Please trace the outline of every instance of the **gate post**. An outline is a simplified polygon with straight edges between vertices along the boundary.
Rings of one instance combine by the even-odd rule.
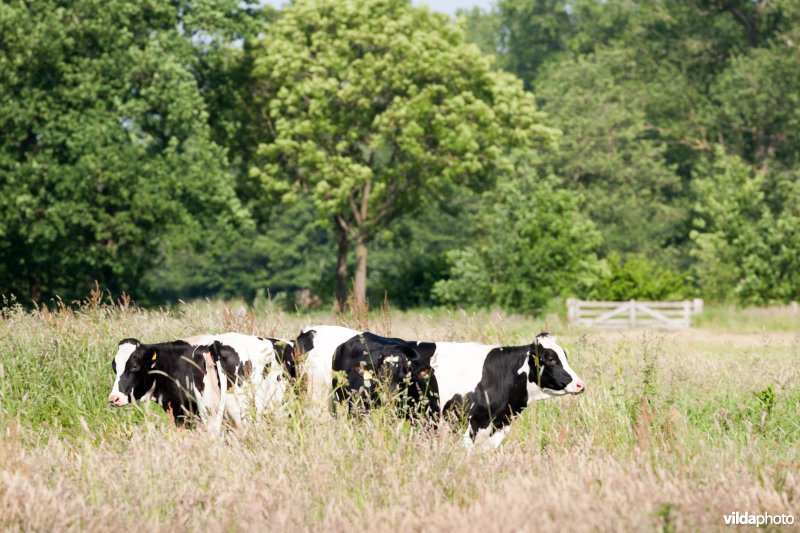
[[[684,300],[683,305],[683,316],[684,328],[689,328],[691,324],[692,308],[693,307],[691,302],[687,300]]]
[[[636,323],[636,302],[633,298],[629,302],[630,306],[629,311],[629,326],[631,327],[635,327]]]
[[[576,304],[576,298],[568,298],[566,302],[568,309],[568,323],[571,325],[576,325],[577,321]]]

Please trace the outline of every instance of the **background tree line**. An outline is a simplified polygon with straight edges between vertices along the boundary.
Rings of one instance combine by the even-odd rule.
[[[791,0],[571,0],[499,0],[491,11],[463,12],[457,21],[410,6],[408,0],[296,1],[281,11],[236,0],[156,1],[145,3],[43,0],[0,4],[0,291],[24,302],[59,296],[67,301],[85,295],[96,279],[115,294],[125,290],[144,304],[205,296],[276,297],[291,305],[304,289],[324,302],[344,299],[352,279],[357,294],[407,307],[432,305],[495,306],[533,313],[565,295],[613,299],[702,296],[712,300],[763,303],[795,300],[800,293],[800,127],[800,6]]]

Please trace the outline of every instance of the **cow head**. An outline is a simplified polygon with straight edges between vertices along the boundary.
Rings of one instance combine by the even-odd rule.
[[[293,344],[292,356],[293,366],[302,366],[309,354],[315,347],[314,339],[316,335],[316,330],[310,329],[298,335]]]
[[[585,391],[586,385],[570,367],[564,349],[556,343],[556,338],[548,333],[541,333],[534,339],[526,364],[529,368],[528,377],[528,392],[529,402],[567,394],[579,394]]]
[[[398,351],[384,357],[379,368],[378,374],[389,382],[390,392],[395,392],[404,384],[413,384],[426,380],[433,372],[431,366],[426,362],[420,361],[416,354],[410,356],[402,351]]]
[[[426,405],[430,409],[438,411],[438,390],[429,357],[424,357],[411,346],[390,343],[380,347],[373,347],[369,353],[365,350],[360,358],[347,373],[347,389],[351,395],[355,394],[368,403],[378,400],[380,387],[384,387],[391,396],[403,395],[409,406],[419,405],[423,397],[427,399]]]
[[[398,346],[394,352],[383,359],[380,368],[381,372],[388,379],[391,392],[400,391],[406,394],[411,406],[419,405],[421,401],[426,400],[426,408],[434,412],[438,412],[438,385],[430,362],[430,358],[410,345]]]
[[[297,379],[297,370],[295,358],[295,348],[294,343],[280,339],[274,338],[268,338],[267,341],[271,342],[278,362],[282,364],[284,369],[292,379]]]
[[[120,340],[117,353],[112,361],[112,368],[116,375],[115,381],[109,399],[109,403],[114,406],[123,406],[133,401],[144,402],[150,400],[150,392],[154,384],[154,379],[150,372],[157,359],[157,351],[153,348],[142,345],[137,339],[128,339]]]

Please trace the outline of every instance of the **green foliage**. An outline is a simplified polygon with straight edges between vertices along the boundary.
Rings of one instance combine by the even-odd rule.
[[[532,99],[511,76],[489,69],[489,61],[473,47],[462,45],[460,32],[446,18],[412,8],[404,1],[369,2],[365,7],[357,2],[300,1],[286,9],[265,38],[255,68],[261,87],[268,95],[268,110],[274,137],[260,148],[265,160],[260,172],[267,186],[285,190],[296,178],[309,188],[323,218],[348,213],[352,195],[358,201],[370,182],[369,199],[373,210],[365,214],[376,223],[383,220],[382,208],[394,211],[410,208],[452,181],[487,178],[499,168],[509,168],[505,155],[509,148],[545,146],[553,140],[554,132],[543,126]]]
[[[332,293],[334,254],[352,267],[347,247],[356,242],[356,281],[366,278],[366,249],[371,249],[370,296],[406,307],[441,302],[538,310],[546,297],[576,292],[602,298],[657,298],[689,294],[689,275],[705,299],[753,304],[784,302],[799,298],[800,95],[800,8],[795,0],[640,0],[498,0],[491,10],[460,11],[458,22],[402,0],[299,0],[280,10],[240,0],[151,1],[147,3],[43,0],[0,4],[0,293],[14,293],[26,304],[59,296],[70,302],[86,293],[96,281],[116,294],[125,290],[144,303],[190,297],[287,295],[307,290],[323,298]],[[587,251],[573,273],[559,255],[529,261],[531,250],[568,249],[561,236],[541,245],[523,229],[532,227],[563,236],[571,233],[546,219],[531,221],[513,211],[512,196],[539,198],[534,178],[515,178],[519,160],[535,161],[533,175],[556,177],[546,185],[565,214],[578,212],[576,236],[589,218],[600,235],[577,241],[573,249]],[[608,258],[605,269],[592,267],[595,251]],[[486,191],[477,210],[473,194]]]
[[[482,15],[489,23],[482,23],[477,12],[471,13],[468,19],[468,35],[471,41],[482,43],[493,43],[492,51],[499,54],[499,62],[503,67],[519,76],[528,87],[536,87],[538,92],[540,70],[548,65],[555,65],[563,60],[594,52],[624,38],[629,30],[631,16],[637,11],[630,3],[617,1],[601,2],[594,0],[499,0],[494,10]]]
[[[800,91],[788,89],[800,87],[800,51],[795,44],[776,43],[769,47],[756,49],[732,59],[730,66],[714,81],[713,96],[716,104],[713,108],[713,126],[729,152],[738,154],[746,161],[760,165],[796,165],[800,160]]]
[[[514,150],[536,151],[552,146],[557,132],[544,126],[532,95],[523,91],[522,84],[511,75],[491,69],[491,59],[482,55],[476,47],[463,44],[460,29],[445,17],[411,7],[407,0],[359,1],[306,0],[287,6],[262,40],[254,69],[264,118],[264,143],[258,148],[262,160],[252,173],[263,180],[265,191],[280,194],[285,201],[296,197],[301,189],[308,193],[322,221],[335,220],[336,227],[362,246],[400,215],[434,203],[436,197],[456,182],[484,189],[511,167],[510,156]],[[360,267],[366,269],[365,250],[361,250]]]
[[[264,5],[252,6],[242,2],[230,29],[231,37],[236,39],[237,44],[232,45],[229,39],[211,38],[200,51],[197,70],[199,83],[207,105],[212,138],[218,144],[226,148],[229,161],[236,178],[237,194],[241,201],[258,220],[267,221],[273,213],[272,204],[259,201],[260,185],[249,173],[261,134],[258,118],[258,109],[254,102],[255,93],[253,71],[255,42],[277,15],[276,10]]]
[[[379,233],[376,237],[371,254],[370,287],[374,288],[369,299],[375,302],[382,301],[385,291],[393,307],[404,308],[430,306],[435,303],[432,297],[431,290],[436,282],[446,277],[449,266],[447,254],[451,251],[468,245],[473,239],[477,222],[475,214],[480,196],[464,188],[452,188],[446,195],[447,201],[400,218],[392,229]]]
[[[492,273],[488,270],[485,258],[478,249],[470,247],[465,249],[453,250],[447,253],[447,259],[450,266],[447,278],[436,282],[432,290],[432,294],[435,299],[444,304],[466,305],[472,307],[489,307],[496,303],[495,293],[497,289],[493,281]]]
[[[764,417],[768,416],[773,410],[775,406],[776,401],[775,392],[772,385],[769,385],[768,387],[762,390],[755,392],[754,395],[759,402],[761,403]]]
[[[498,13],[494,11],[485,12],[476,6],[471,9],[459,9],[457,12],[458,21],[464,29],[465,40],[478,46],[483,53],[494,55],[498,53],[500,45],[498,41],[503,32],[502,21]]]
[[[797,298],[800,293],[800,275],[796,267],[800,258],[800,190],[796,173],[792,172],[768,174],[756,171],[737,157],[718,151],[715,157],[704,166],[706,174],[694,182],[697,197],[695,229],[692,233],[696,248],[698,282],[704,294],[716,300],[734,299],[748,303],[785,302]]]
[[[667,158],[667,144],[649,123],[646,110],[659,88],[639,79],[635,69],[643,67],[632,50],[612,50],[583,58],[561,61],[542,74],[538,93],[543,102],[543,109],[565,133],[559,150],[550,163],[569,187],[582,193],[584,210],[604,233],[604,250],[629,253],[665,254],[665,249],[681,240],[680,232],[687,222],[688,210],[681,198],[682,181]]]
[[[138,3],[85,0],[64,5],[59,2],[17,3],[0,5],[0,32],[4,40],[0,56],[0,216],[0,291],[38,300],[57,295],[69,299],[85,294],[95,279],[116,292],[124,290],[143,293],[142,277],[153,265],[162,244],[177,234],[198,241],[211,227],[246,223],[246,215],[235,196],[223,149],[211,141],[203,97],[195,79],[196,52],[192,38],[213,31],[233,2],[201,2],[192,6],[163,2]]]
[[[796,2],[700,1],[688,3],[677,0],[639,2],[582,0],[568,4],[553,0],[499,0],[496,9],[484,14],[473,12],[466,19],[469,38],[500,55],[497,61],[535,88],[543,109],[564,133],[560,152],[546,161],[567,187],[583,193],[584,208],[603,234],[603,254],[643,254],[681,271],[694,270],[704,297],[757,303],[797,298],[795,267],[797,213],[796,170],[800,157],[798,109],[800,14]],[[721,152],[742,162],[741,172],[761,178],[752,186],[723,177],[725,170],[710,171]],[[728,189],[744,185],[753,198],[740,190]],[[736,205],[753,201],[751,208]]]
[[[619,254],[613,252],[605,260],[605,270],[592,285],[586,296],[591,299],[617,301],[623,301],[634,299],[655,301],[684,299],[691,295],[691,289],[685,276],[674,270],[664,266],[658,261],[639,255],[629,255],[623,260]]]
[[[304,204],[295,204],[273,212],[263,231],[259,231],[252,225],[242,228],[224,228],[214,233],[202,242],[190,242],[175,238],[162,250],[163,256],[159,267],[148,273],[145,281],[160,299],[171,301],[179,299],[212,297],[243,298],[252,303],[257,296],[269,296],[280,300],[292,308],[297,292],[306,289],[315,295],[327,297],[332,291],[330,270],[334,253],[330,231],[316,224],[313,212]]]
[[[487,194],[484,203],[485,207],[478,214],[480,232],[474,244],[448,253],[449,278],[434,284],[433,295],[440,303],[468,306],[498,306],[518,312],[538,312],[553,297],[572,293],[592,279],[597,264],[595,254],[599,239],[592,223],[580,213],[577,200],[570,192],[555,188],[552,179],[541,180],[531,171],[515,179],[499,184],[497,190]]]

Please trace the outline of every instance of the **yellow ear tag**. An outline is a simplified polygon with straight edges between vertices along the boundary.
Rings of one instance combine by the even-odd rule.
[[[151,358],[151,361],[155,361],[157,358],[157,352],[153,352],[153,354]]]

